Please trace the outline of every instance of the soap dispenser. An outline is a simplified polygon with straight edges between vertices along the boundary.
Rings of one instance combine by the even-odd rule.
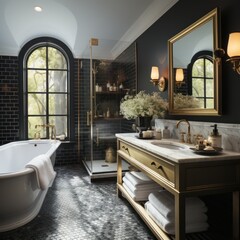
[[[222,137],[219,133],[217,128],[217,124],[212,125],[214,126],[210,126],[213,127],[213,131],[212,132],[208,138],[208,142],[212,145],[210,146],[220,148],[222,147]]]

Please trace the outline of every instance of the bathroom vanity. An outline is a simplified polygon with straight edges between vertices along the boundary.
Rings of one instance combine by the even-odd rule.
[[[197,196],[215,194],[227,192],[232,192],[233,196],[233,240],[239,239],[239,220],[240,204],[239,200],[240,182],[240,153],[235,152],[223,151],[215,155],[199,155],[190,149],[193,145],[181,143],[177,139],[161,140],[150,139],[148,140],[138,139],[135,133],[125,133],[123,134],[116,134],[118,141],[118,163],[117,182],[118,196],[124,196],[138,213],[158,239],[171,239],[149,216],[144,208],[143,203],[134,201],[122,186],[122,164],[123,160],[128,162],[131,166],[143,172],[168,191],[174,195],[175,199],[175,240],[181,240],[185,239],[185,198],[191,196]]]

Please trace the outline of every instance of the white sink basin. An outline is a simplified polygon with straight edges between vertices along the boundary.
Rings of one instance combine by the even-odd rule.
[[[164,142],[160,140],[158,141],[154,141],[150,143],[159,147],[173,150],[183,150],[188,148],[184,145],[180,143],[170,142]]]

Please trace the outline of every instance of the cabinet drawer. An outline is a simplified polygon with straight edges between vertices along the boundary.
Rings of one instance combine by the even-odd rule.
[[[139,162],[143,164],[150,169],[157,173],[166,180],[169,181],[175,185],[175,169],[174,164],[171,164],[167,162],[163,159],[161,158],[145,152],[145,151],[138,148],[130,145],[123,142],[120,142],[119,149],[125,153]]]

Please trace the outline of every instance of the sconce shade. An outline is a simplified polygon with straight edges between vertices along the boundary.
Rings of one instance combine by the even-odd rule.
[[[163,77],[162,76],[159,80],[159,68],[156,66],[152,66],[151,71],[151,81],[149,82],[152,82],[154,86],[158,86],[159,90],[161,91],[165,91],[166,87],[166,79]]]
[[[176,68],[176,74],[175,79],[176,77],[176,82],[182,82],[184,80],[184,76],[183,69],[182,68],[178,68],[177,70]]]
[[[154,80],[159,79],[159,71],[158,67],[154,66],[152,66],[151,73],[151,79]]]
[[[227,49],[227,53],[230,58],[232,57],[239,56],[240,56],[240,32],[233,32],[235,33],[230,33],[229,36]]]

